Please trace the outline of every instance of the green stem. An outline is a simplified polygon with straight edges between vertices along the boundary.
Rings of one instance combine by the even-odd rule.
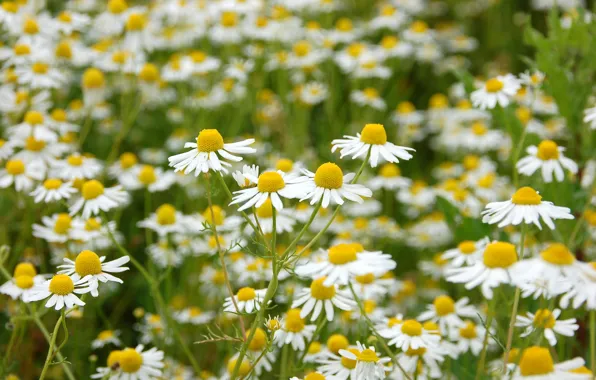
[[[56,323],[52,334],[48,351],[44,365],[39,380],[43,380],[46,375],[52,359],[54,356],[54,351],[56,340],[58,333],[60,327],[65,316],[64,313],[64,309],[63,309],[59,318]]]
[[[279,380],[285,380],[289,377],[287,375],[287,370],[289,354],[289,350],[290,346],[289,344],[285,344],[282,349],[281,366],[280,371]]]
[[[308,229],[314,220],[317,215],[320,208],[322,204],[322,198],[315,207],[309,219],[302,229],[290,244],[281,256],[283,260],[289,252],[294,248],[305,233]]]
[[[496,295],[493,295],[493,299],[489,303],[487,314],[486,325],[486,330],[483,342],[483,347],[481,353],[480,360],[477,369],[476,380],[480,379],[484,372],[486,358],[487,354],[487,350],[490,333],[490,328],[492,324],[494,315],[494,309],[496,305]]]

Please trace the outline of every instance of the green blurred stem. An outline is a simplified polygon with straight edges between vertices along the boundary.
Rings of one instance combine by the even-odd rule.
[[[590,364],[592,373],[596,373],[596,310],[590,310]]]
[[[39,380],[43,380],[46,375],[52,359],[55,355],[54,350],[59,329],[65,317],[64,310],[63,308],[60,316],[56,323],[52,334],[48,351],[44,365]]]
[[[476,380],[480,380],[484,372],[485,364],[486,360],[488,343],[490,334],[490,328],[492,324],[493,320],[496,303],[497,296],[493,293],[493,299],[489,303],[487,314],[486,325],[486,330],[483,342],[483,347],[481,353],[480,360],[477,369]]]

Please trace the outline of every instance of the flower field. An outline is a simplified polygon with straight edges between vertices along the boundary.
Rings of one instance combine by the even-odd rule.
[[[586,380],[596,378],[596,27],[589,0],[0,0],[0,379],[199,380],[412,380],[445,379]]]

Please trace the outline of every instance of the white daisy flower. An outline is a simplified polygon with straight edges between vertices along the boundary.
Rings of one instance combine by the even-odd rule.
[[[340,157],[349,156],[353,159],[360,157],[366,157],[370,151],[369,163],[372,167],[376,167],[380,158],[392,163],[399,162],[399,159],[408,160],[414,157],[407,151],[414,151],[414,148],[402,147],[387,141],[387,135],[384,127],[380,124],[366,124],[362,131],[355,136],[344,136],[346,139],[337,139],[332,141],[332,152],[340,148]]]
[[[62,182],[60,179],[54,178],[47,179],[28,195],[34,197],[35,204],[40,202],[47,203],[56,202],[65,199],[69,199],[71,195],[78,192],[76,188],[74,188],[72,182]]]
[[[305,321],[301,316],[301,310],[295,308],[288,310],[288,311],[282,321],[281,328],[275,331],[273,340],[280,348],[286,344],[291,344],[293,349],[297,351],[304,351],[306,347],[306,342],[310,341],[316,329],[316,325],[306,325]]]
[[[328,257],[324,257],[319,261],[311,261],[297,267],[296,272],[299,276],[303,276],[313,278],[318,278],[322,276],[327,276],[322,285],[329,286],[334,284],[343,285],[347,285],[354,276],[363,275],[370,273],[376,276],[380,276],[396,267],[396,263],[392,260],[390,255],[384,254],[380,251],[371,252],[367,251],[358,243],[352,243],[350,244],[340,244],[330,247],[326,252]]]
[[[19,192],[24,191],[30,191],[34,184],[34,181],[40,181],[44,175],[44,170],[42,166],[31,163],[32,164],[26,164],[20,160],[17,159],[13,160],[8,160],[5,165],[4,169],[0,169],[0,188],[6,188],[14,184],[15,190]]]
[[[247,146],[254,143],[255,139],[249,139],[235,143],[231,143],[225,144],[222,136],[216,129],[205,129],[201,131],[196,139],[197,143],[189,142],[185,143],[185,148],[194,148],[193,150],[173,156],[168,158],[171,167],[174,167],[176,172],[182,171],[186,174],[191,173],[194,169],[195,177],[202,173],[206,173],[210,170],[227,172],[226,167],[233,166],[227,161],[238,162],[242,161],[242,158],[236,154],[248,154],[255,153],[256,149]]]
[[[296,308],[302,306],[300,317],[304,319],[312,312],[310,321],[316,321],[322,311],[324,311],[327,320],[331,322],[334,318],[334,306],[341,310],[352,310],[357,306],[348,291],[339,290],[337,285],[325,286],[323,283],[327,278],[324,276],[317,279],[313,280],[309,288],[302,289],[293,302],[291,307]]]
[[[574,219],[574,216],[570,213],[570,209],[565,207],[555,206],[552,202],[542,201],[542,197],[535,190],[530,187],[522,187],[513,194],[511,200],[500,202],[492,202],[486,205],[486,209],[482,213],[484,223],[493,224],[498,223],[499,228],[509,225],[518,225],[522,222],[526,224],[534,224],[541,230],[540,218],[544,221],[550,229],[556,229],[553,220],[560,219]]]
[[[344,358],[356,361],[355,374],[357,379],[368,380],[380,380],[386,378],[386,371],[390,371],[391,367],[386,367],[386,364],[390,362],[391,359],[386,357],[379,357],[375,350],[374,346],[369,346],[368,348],[357,341],[357,346],[358,354],[348,350],[339,350],[339,354]]]
[[[120,335],[120,331],[116,330],[102,330],[98,335],[92,342],[91,345],[93,349],[97,349],[102,348],[107,345],[112,344],[110,345],[120,346],[123,344],[118,337]]]
[[[85,277],[89,286],[91,295],[96,298],[99,295],[98,290],[99,282],[105,283],[112,282],[123,283],[123,281],[109,273],[120,273],[128,270],[130,268],[121,266],[131,261],[129,256],[124,256],[112,261],[105,262],[106,256],[99,257],[95,252],[88,250],[83,250],[77,256],[74,261],[64,257],[65,264],[57,266],[62,269],[57,273],[69,275],[75,282]]]
[[[306,193],[300,201],[310,199],[311,206],[321,201],[322,208],[327,208],[332,202],[341,206],[344,202],[344,198],[360,203],[363,202],[362,197],[371,197],[373,192],[362,185],[350,183],[355,178],[355,174],[351,173],[344,175],[342,170],[338,165],[331,162],[320,165],[315,174],[303,168],[302,173],[307,176],[303,184]]]
[[[512,375],[511,380],[518,380],[588,380],[592,378],[591,372],[580,372],[581,367],[585,365],[584,359],[578,357],[574,359],[556,364],[554,364],[553,359],[548,348],[544,347],[533,346],[525,349],[521,354],[521,358],[517,367]]]
[[[456,302],[450,297],[446,295],[442,295],[435,298],[432,304],[427,306],[428,310],[422,313],[418,318],[419,320],[424,321],[430,320],[431,321],[437,323],[441,331],[449,332],[455,328],[460,328],[463,324],[463,318],[477,318],[478,312],[474,306],[468,304],[470,300],[466,297],[462,298]]]
[[[596,106],[594,107],[585,109],[584,112],[584,117],[583,119],[584,123],[588,123],[589,124],[591,129],[596,129]]]
[[[244,175],[252,182],[257,184],[257,186],[233,192],[234,196],[230,205],[243,203],[237,210],[242,211],[253,206],[258,207],[264,204],[267,199],[271,199],[273,207],[278,211],[283,210],[283,204],[280,196],[289,199],[301,197],[305,192],[305,187],[302,185],[303,179],[287,174],[282,171],[271,171],[263,173],[257,178],[248,173]]]
[[[248,166],[250,165],[244,165],[241,171],[237,170],[232,173],[232,176],[237,183],[239,187],[244,188],[254,186],[258,184],[256,182],[252,182],[248,177],[253,178],[259,178],[259,167],[256,165]]]
[[[141,228],[147,228],[153,230],[161,237],[165,236],[171,233],[184,233],[189,231],[188,227],[186,224],[186,216],[176,210],[174,206],[170,204],[161,204],[154,213],[150,214],[147,218],[138,222],[137,226]]]
[[[113,380],[156,380],[161,378],[162,373],[164,354],[155,347],[143,352],[144,346],[139,344],[136,348],[126,348],[120,351],[113,351],[108,358],[108,368],[118,368],[111,372],[110,379]],[[97,378],[105,377],[105,373],[101,376],[93,375]]]
[[[76,225],[70,215],[66,213],[58,213],[51,216],[52,217],[44,216],[43,215],[41,220],[42,224],[33,224],[32,228],[33,230],[33,236],[43,239],[51,243],[64,243],[70,240],[77,240],[78,238]]]
[[[495,108],[497,104],[502,107],[506,107],[510,104],[511,99],[517,92],[520,87],[521,87],[517,78],[511,74],[508,74],[504,76],[499,76],[487,80],[481,88],[473,92],[470,99],[475,107],[482,109],[491,109]]]
[[[241,312],[249,313],[260,310],[262,302],[266,292],[266,289],[256,289],[248,287],[244,287],[239,290],[236,295],[234,295],[235,302],[238,308],[238,312],[243,313]],[[225,312],[236,313],[236,309],[231,297],[227,297],[224,302],[223,308]]]
[[[25,141],[25,143],[29,137],[31,142],[38,140],[48,143],[57,141],[58,137],[57,133],[52,127],[51,122],[47,119],[47,115],[43,112],[31,110],[26,112],[22,123],[14,125],[8,128],[7,132],[10,137]]]
[[[481,352],[483,347],[486,330],[482,325],[478,325],[470,320],[465,320],[462,326],[451,331],[450,336],[450,340],[456,342],[457,348],[460,354],[471,353],[475,356],[478,356]],[[492,337],[488,341],[489,348],[496,343]],[[490,334],[494,335],[493,329],[491,328]]]
[[[382,337],[388,340],[388,345],[394,345],[404,351],[411,349],[415,350],[428,347],[434,347],[438,345],[441,338],[437,331],[425,329],[421,323],[413,319],[407,319],[390,327],[378,332]]]
[[[579,328],[575,318],[563,320],[558,320],[561,313],[561,309],[554,309],[552,312],[547,309],[540,309],[533,313],[527,312],[526,316],[517,315],[515,325],[517,327],[525,327],[524,332],[519,336],[525,338],[535,331],[540,329],[542,333],[552,347],[557,344],[557,339],[555,333],[568,337],[573,337],[575,333]]]
[[[174,314],[174,318],[180,323],[189,323],[194,325],[198,325],[208,323],[215,318],[216,314],[214,312],[201,310],[200,308],[195,306],[191,306],[184,309]]]
[[[448,268],[446,271],[446,280],[449,282],[460,283],[464,283],[466,289],[471,289],[480,285],[483,295],[488,299],[492,299],[493,295],[493,288],[497,287],[502,284],[512,284],[512,270],[518,259],[517,253],[514,245],[509,243],[496,241],[486,245],[482,259],[467,267],[455,268]]]
[[[161,168],[150,165],[139,165],[132,169],[131,175],[121,177],[121,183],[126,190],[135,190],[145,188],[152,193],[168,190],[177,180],[175,172],[165,171]]]
[[[86,278],[74,281],[72,277],[64,274],[56,274],[49,280],[44,281],[43,283],[34,287],[28,298],[28,302],[39,301],[49,298],[44,307],[50,308],[55,307],[55,310],[60,310],[65,307],[69,310],[75,306],[83,306],[86,304],[75,295],[77,294],[84,294],[91,291]]]
[[[367,185],[373,190],[385,189],[388,190],[395,190],[403,188],[407,188],[411,186],[412,180],[408,178],[402,176],[399,167],[393,163],[384,163],[381,167],[377,176],[368,181]]]
[[[362,90],[354,90],[350,95],[350,100],[357,104],[361,106],[368,106],[381,111],[386,109],[386,104],[376,88],[368,87]]]
[[[453,267],[461,267],[465,265],[472,265],[481,258],[485,248],[489,241],[488,236],[478,241],[463,241],[456,248],[445,251],[442,255],[442,259],[449,261],[449,265]]]
[[[530,176],[540,169],[542,173],[542,177],[547,184],[553,181],[553,172],[557,182],[562,182],[565,177],[563,168],[567,169],[573,174],[578,173],[578,165],[573,161],[563,155],[565,148],[557,145],[554,141],[548,140],[544,140],[537,146],[531,146],[526,149],[529,155],[521,159],[517,162],[516,166],[520,174]]]
[[[177,267],[181,265],[183,261],[184,257],[171,245],[167,239],[162,239],[157,242],[148,246],[146,249],[148,253],[152,260],[156,263],[158,267],[162,268],[173,267]]]
[[[103,170],[103,165],[98,159],[75,153],[62,160],[58,160],[52,163],[52,174],[63,180],[72,180],[81,178],[88,179],[96,178]]]
[[[23,262],[18,264],[17,265],[14,270],[12,278],[0,286],[0,294],[5,294],[9,296],[14,300],[21,299],[25,302],[28,302],[30,296],[34,290],[36,285],[39,285],[45,281],[45,277],[42,275],[38,275],[36,270],[32,263]]]
[[[128,200],[128,194],[124,191],[122,189],[120,185],[108,188],[105,188],[101,182],[93,179],[83,183],[81,190],[81,197],[70,206],[70,215],[74,215],[82,210],[82,215],[83,219],[88,219],[90,216],[99,214],[100,210],[106,212],[114,208],[124,205]]]

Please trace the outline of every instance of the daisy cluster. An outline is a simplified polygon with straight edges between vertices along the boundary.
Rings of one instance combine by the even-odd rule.
[[[0,378],[147,380],[280,379],[284,380],[591,379],[596,372],[596,104],[591,83],[596,71],[589,43],[596,32],[583,0],[535,0],[522,5],[490,0],[459,1],[413,0],[350,1],[332,0],[77,0],[58,2],[39,0],[0,0],[0,295]],[[491,36],[501,40],[505,32],[519,49],[509,56],[495,57]],[[534,55],[519,64],[522,24]],[[543,17],[549,11],[547,24],[534,29],[525,11]],[[507,27],[487,22],[497,12]]]

